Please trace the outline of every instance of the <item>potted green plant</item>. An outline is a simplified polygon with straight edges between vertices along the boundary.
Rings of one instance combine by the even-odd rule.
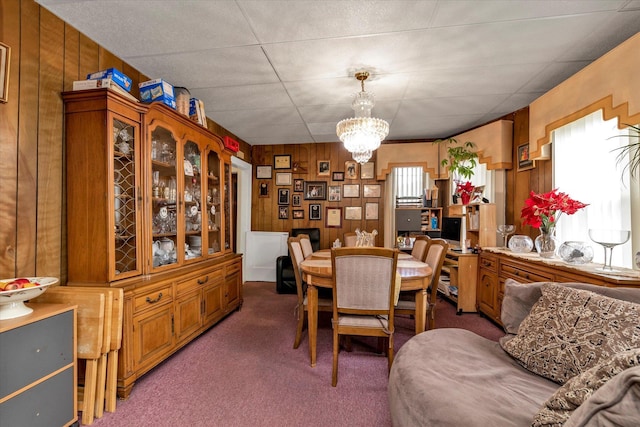
[[[475,143],[468,141],[460,144],[455,138],[448,138],[448,139],[438,140],[434,143],[447,144],[447,158],[441,160],[441,165],[449,170],[451,176],[455,181],[459,182],[464,179],[468,180],[474,175],[474,168],[477,166],[478,154],[471,150],[476,147]]]
[[[626,145],[615,149],[612,151],[618,151],[616,159],[619,164],[623,164],[623,174],[628,169],[632,178],[635,178],[640,171],[640,127],[631,125],[624,124],[630,128],[630,132],[627,136],[631,141]]]

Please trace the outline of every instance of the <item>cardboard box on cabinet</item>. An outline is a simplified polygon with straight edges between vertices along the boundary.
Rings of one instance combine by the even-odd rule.
[[[167,82],[161,79],[154,79],[148,81],[139,83],[140,95],[141,100],[146,103],[157,102],[162,102],[166,105],[176,110],[176,103],[173,88],[173,86]]]
[[[104,70],[93,73],[87,74],[87,79],[92,80],[110,79],[128,92],[130,91],[132,83],[131,79],[116,68],[111,68]]]

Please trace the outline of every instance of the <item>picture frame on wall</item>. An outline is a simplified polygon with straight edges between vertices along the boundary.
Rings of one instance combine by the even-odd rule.
[[[328,189],[328,200],[334,202],[332,201],[336,201],[336,202],[341,200],[341,190],[339,185],[334,185],[336,186],[329,186]]]
[[[291,155],[274,155],[274,169],[291,169]]]
[[[333,172],[332,176],[332,180],[335,181],[344,181],[344,172]]]
[[[271,165],[257,165],[256,168],[256,178],[259,179],[271,179],[272,177],[272,169]]]
[[[296,192],[303,192],[304,190],[304,180],[302,179],[293,179],[294,185],[293,191]]]
[[[345,219],[348,220],[361,220],[362,218],[362,207],[360,206],[349,206],[345,207]]]
[[[279,213],[278,218],[281,219],[288,219],[289,215],[289,207],[287,206],[279,206]]]
[[[376,202],[367,202],[365,205],[365,220],[378,220],[379,218],[379,204]]]
[[[270,197],[269,196],[269,183],[265,181],[261,182],[260,181],[259,190],[259,197],[264,198]]]
[[[301,199],[302,199],[301,195],[297,194],[293,194],[292,197],[292,206],[297,207],[298,207],[302,206]]]
[[[9,78],[10,72],[10,56],[11,50],[10,46],[0,42],[0,102],[7,103],[8,101]]]
[[[379,198],[381,195],[381,185],[377,184],[364,184],[363,189],[363,197],[368,198]]]
[[[361,166],[361,173],[360,175],[361,179],[374,179],[375,175],[375,166],[374,162],[368,162],[362,165]]]
[[[320,176],[330,176],[330,161],[328,160],[322,160],[318,161],[318,169],[317,175]]]
[[[304,200],[326,200],[327,196],[327,183],[324,181],[304,181]]]
[[[528,142],[517,146],[517,151],[518,161],[517,170],[518,172],[523,171],[529,170],[535,167],[535,162],[530,157],[529,146]]]
[[[276,185],[281,186],[285,186],[292,185],[292,173],[288,172],[280,172],[276,173]]]
[[[326,207],[326,215],[325,228],[342,228],[342,207]]]
[[[309,220],[321,220],[321,205],[319,204],[310,204],[309,207]]]
[[[358,163],[354,161],[346,161],[345,164],[345,178],[353,180],[358,178]]]
[[[358,184],[344,184],[343,187],[343,197],[346,198],[354,198],[359,197],[359,191],[360,185]]]
[[[293,219],[304,219],[304,210],[293,210]]]
[[[288,189],[278,189],[278,205],[289,205],[290,197],[290,190]]]

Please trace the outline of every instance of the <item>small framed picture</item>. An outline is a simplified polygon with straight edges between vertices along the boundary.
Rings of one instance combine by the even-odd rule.
[[[288,219],[289,215],[289,207],[287,206],[280,206],[279,209],[279,219]]]
[[[310,204],[309,207],[309,219],[312,220],[321,220],[321,205],[319,204]]]
[[[259,197],[260,197],[264,198],[269,197],[269,183],[265,181],[261,182],[260,181],[259,190]]]
[[[345,219],[348,220],[361,220],[362,218],[362,207],[360,206],[349,206],[345,207]]]
[[[341,199],[341,190],[339,185],[335,185],[337,186],[329,186],[328,189],[328,200],[331,201],[340,201]]]
[[[351,179],[351,180],[359,178],[358,177],[357,162],[353,161],[346,161],[345,164],[345,175],[346,179]]]
[[[326,200],[327,196],[326,193],[327,187],[327,183],[323,181],[304,181],[304,200]]]
[[[256,178],[259,179],[271,179],[272,177],[272,167],[269,165],[257,165],[256,168]]]
[[[291,155],[274,155],[274,169],[291,169]]]
[[[363,189],[363,197],[368,198],[379,198],[381,195],[381,185],[377,184],[364,184]]]
[[[293,210],[292,213],[293,219],[304,219],[304,210]]]
[[[302,192],[304,191],[303,187],[304,183],[304,180],[302,179],[295,179],[293,180],[294,186],[293,191],[296,192]]]
[[[361,166],[361,173],[360,175],[361,179],[374,179],[375,173],[375,166],[374,162],[368,162],[362,165]]]
[[[330,176],[330,161],[326,160],[322,160],[318,161],[318,171],[317,175],[320,176]]]
[[[290,197],[290,190],[288,189],[278,189],[278,205],[289,205]]]
[[[280,172],[276,173],[276,185],[281,186],[291,185],[292,183],[292,173],[288,172]]]
[[[298,194],[293,194],[292,197],[292,206],[297,207],[298,207],[302,206],[301,199],[302,201],[302,196]]]
[[[330,228],[340,228],[342,225],[342,207],[326,207],[326,216],[325,227]]]
[[[518,163],[517,170],[522,171],[529,170],[535,167],[535,163],[530,157],[529,146],[529,142],[522,144],[517,147]]]
[[[344,172],[333,172],[332,176],[332,180],[335,181],[344,181]]]
[[[365,205],[365,220],[378,220],[379,218],[379,213],[378,215],[379,208],[379,204],[377,203],[367,202]]]
[[[9,77],[10,73],[10,60],[11,48],[5,44],[0,42],[0,102],[6,103],[8,100]],[[20,62],[18,59],[18,63]]]
[[[348,198],[354,198],[359,197],[359,189],[360,185],[358,184],[344,184],[343,187],[343,197]]]

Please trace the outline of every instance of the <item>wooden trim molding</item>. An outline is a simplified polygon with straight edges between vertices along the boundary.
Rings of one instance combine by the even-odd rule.
[[[609,120],[616,116],[619,121],[619,128],[625,128],[624,124],[635,124],[640,123],[640,57],[640,33],[638,33],[531,103],[530,108],[530,152],[533,159],[543,159],[547,157],[544,152],[547,144],[551,142],[552,131],[598,110],[602,110],[604,118]]]

